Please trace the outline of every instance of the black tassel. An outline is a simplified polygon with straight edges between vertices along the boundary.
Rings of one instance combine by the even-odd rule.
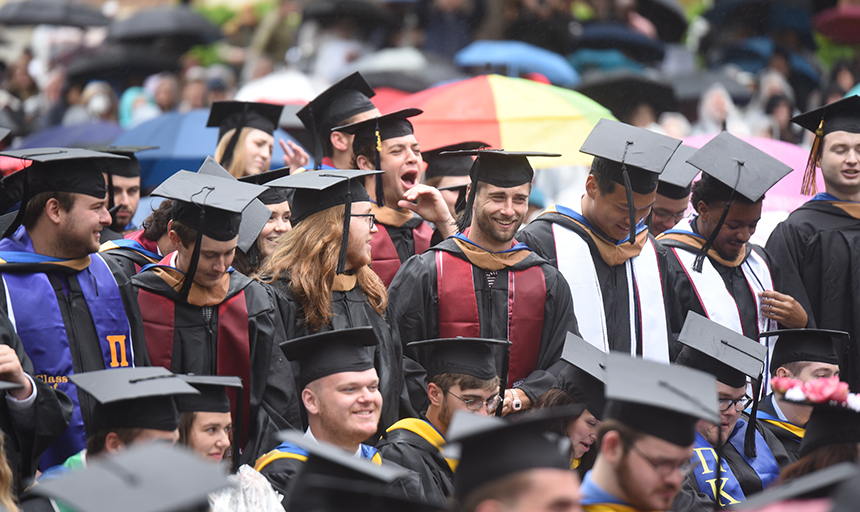
[[[381,157],[380,153],[382,150],[381,137],[379,127],[378,119],[377,117],[375,132],[376,139],[375,156],[375,170],[381,170]],[[381,207],[385,206],[384,201],[384,190],[381,175],[375,175],[374,178],[376,181],[375,192],[377,205]]]
[[[345,204],[344,203],[345,209],[343,221],[343,230],[340,250],[339,251],[338,262],[336,270],[336,274],[340,275],[345,272],[345,268],[349,238],[349,233],[351,214],[351,181],[347,179],[347,192]],[[380,175],[376,175],[377,180]]]
[[[629,242],[631,245],[635,245],[636,239],[635,205],[633,200],[632,187],[630,180],[628,171],[625,164],[622,164],[622,174],[628,206],[629,218],[630,223]]]
[[[720,424],[717,425],[718,441],[718,446],[714,448],[717,456],[716,478],[715,483],[717,484],[716,488],[714,506],[714,510],[718,510],[723,509],[720,500],[722,485],[722,478],[721,480],[722,470],[721,466],[722,462],[722,448],[724,441],[722,437],[722,429]]]
[[[756,458],[757,454],[755,441],[756,419],[763,378],[760,375],[759,378],[754,380],[752,384],[754,394],[752,408],[749,415],[747,428],[745,433],[744,446],[744,454],[746,458]]]
[[[11,225],[7,228],[2,237],[3,238],[8,238],[12,236],[23,221],[23,218],[27,203],[30,199],[29,194],[29,184],[26,175],[23,180],[23,191],[19,209]],[[17,172],[26,172],[26,169],[24,169]]]
[[[693,270],[701,274],[704,260],[718,235],[726,219],[733,200],[733,198],[740,180],[742,169],[744,165],[744,161],[738,161],[738,166],[736,180],[731,193],[718,222],[703,246],[697,254],[694,261]]]
[[[198,265],[200,252],[200,248],[202,243],[203,229],[205,217],[205,211],[201,205],[197,230],[196,242],[187,271],[183,279],[183,283],[179,292],[183,301],[187,301],[190,290]]]
[[[311,125],[310,129],[313,140],[313,147],[314,169],[319,171],[321,168],[323,155],[321,135],[318,131],[312,105],[308,103],[309,119]]]

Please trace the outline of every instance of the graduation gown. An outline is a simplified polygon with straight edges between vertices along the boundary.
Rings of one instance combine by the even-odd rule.
[[[440,306],[445,307],[440,301],[437,266],[437,253],[444,253],[471,265],[472,282],[451,278],[445,286],[463,286],[463,293],[474,293],[474,307],[478,317],[465,319],[477,325],[472,331],[484,338],[511,340],[511,334],[518,321],[516,289],[508,290],[512,272],[539,271],[545,288],[539,300],[543,300],[541,325],[533,332],[526,333],[539,340],[539,346],[517,347],[512,344],[508,387],[516,384],[533,402],[555,384],[555,377],[546,371],[559,359],[568,332],[578,333],[570,291],[566,282],[559,272],[522,243],[505,253],[490,253],[465,240],[465,235],[457,235],[442,242],[423,254],[411,258],[402,266],[389,288],[389,310],[400,332],[400,339],[403,344],[413,341],[434,339],[440,337]],[[404,361],[410,395],[416,410],[426,410],[426,381],[414,362],[420,364],[423,355],[412,351]],[[499,269],[492,286],[488,282],[486,270],[492,265]],[[536,352],[536,357],[530,361],[525,358],[518,360],[518,353]],[[540,307],[540,302],[533,301],[521,305],[536,309]],[[521,369],[521,377],[513,378],[517,366]],[[518,289],[522,290],[527,288],[524,282]]]
[[[749,497],[778,481],[779,471],[790,464],[790,460],[781,442],[757,419],[756,426],[756,442],[757,458],[747,459],[743,453],[744,436],[747,426],[745,414],[738,422],[722,449],[724,471],[721,476],[724,482],[720,492],[722,505],[726,506],[744,501]],[[714,450],[698,432],[692,460],[693,468],[684,480],[681,491],[673,503],[672,510],[676,512],[701,511],[713,511],[713,489],[704,487],[699,481],[705,482],[710,486],[710,480],[716,479],[716,462]]]
[[[113,368],[148,365],[148,358],[140,315],[131,285],[122,278],[114,275],[108,264],[96,253],[74,260],[60,260],[36,254],[26,229],[21,225],[10,238],[0,240],[0,310],[11,321],[32,364],[33,377],[67,394],[74,405],[69,426],[43,453],[40,463],[41,470],[59,464],[85,447],[93,404],[88,393],[79,393],[67,376],[71,374]]]
[[[430,247],[434,231],[421,217],[410,211],[396,210],[372,204],[371,213],[376,216],[376,224],[378,231],[371,241],[371,249],[372,261],[371,266],[387,288],[390,284],[400,266],[411,256],[422,253]]]
[[[273,347],[283,340],[283,331],[278,329],[280,321],[273,300],[262,285],[231,269],[224,275],[218,286],[206,289],[193,283],[187,300],[180,296],[182,273],[169,265],[173,252],[163,259],[159,265],[146,268],[132,280],[137,291],[152,364],[163,366],[175,373],[193,373],[199,375],[234,375],[243,379],[242,419],[236,418],[237,410],[233,393],[229,393],[234,419],[234,429],[242,428],[242,441],[238,444],[244,448],[240,458],[241,463],[248,463],[278,444],[276,433],[292,425],[287,410],[279,409],[282,404],[276,397],[289,394],[274,387],[272,383],[289,382],[291,375],[277,377],[280,372],[292,373],[292,366],[278,364]],[[207,319],[203,308],[207,308],[211,316]]]
[[[336,276],[332,294],[332,316],[330,325],[321,327],[318,332],[363,327],[371,327],[379,341],[378,345],[367,349],[373,353],[375,367],[378,373],[383,401],[379,434],[402,417],[401,406],[407,406],[405,413],[411,412],[405,393],[405,386],[401,364],[402,350],[397,331],[389,326],[388,319],[380,315],[369,304],[364,293],[357,285],[354,277],[345,275]],[[300,302],[293,294],[288,280],[282,279],[271,283],[285,331],[286,339],[293,339],[312,334],[304,320],[304,313]],[[301,391],[293,380],[293,403],[304,412],[301,406]],[[305,418],[294,428],[307,428]]]
[[[447,459],[441,454],[446,440],[422,414],[420,418],[406,418],[392,425],[376,446],[384,459],[416,472],[420,476],[423,489],[428,500],[444,503],[454,491],[453,482],[457,461]]]
[[[577,318],[586,340],[600,348],[643,356],[643,350],[650,353],[653,346],[654,356],[646,354],[649,359],[669,361],[681,349],[672,349],[670,333],[666,327],[668,323],[666,308],[662,306],[671,298],[672,283],[669,272],[666,251],[649,233],[643,222],[637,226],[636,245],[631,245],[629,241],[611,242],[591,227],[581,214],[571,209],[555,205],[539,216],[517,235],[517,239],[526,244],[554,267],[559,268],[555,229],[565,229],[580,237],[588,246],[603,304],[603,315],[605,319],[605,346],[596,336],[588,334],[587,323],[597,321],[593,318]],[[649,269],[654,279],[659,279],[659,283],[651,296],[637,281],[628,283],[628,263],[641,254],[647,243],[651,245],[656,256],[656,265]],[[582,280],[587,269],[576,269],[577,276],[564,275],[570,283],[575,278]],[[629,291],[632,287],[634,291],[633,309],[635,313],[632,323],[630,317],[631,306]],[[643,316],[645,321],[658,320],[658,329],[643,325]],[[573,303],[588,302],[588,297],[576,296]],[[651,341],[643,340],[643,334],[646,330],[650,332],[647,336]],[[652,310],[643,315],[643,307]],[[631,323],[635,330],[635,337],[631,332]],[[631,340],[635,340],[636,347],[631,347]]]
[[[145,266],[151,264],[156,264],[163,258],[158,253],[158,248],[156,242],[149,241],[143,235],[143,229],[128,234],[126,238],[112,239],[103,243],[98,251],[111,268],[118,279],[123,278],[129,281]]]
[[[44,383],[39,379],[33,378],[36,389],[36,395],[33,412],[34,428],[25,428],[15,421],[4,398],[0,398],[0,427],[3,431],[6,460],[13,473],[13,492],[16,496],[22,492],[29,479],[35,476],[41,454],[68,426],[72,415],[73,403],[66,394]],[[10,346],[14,349],[25,372],[34,377],[34,368],[11,324],[7,317],[0,315],[0,343]]]
[[[860,204],[840,201],[828,194],[820,194],[791,213],[787,219],[778,225],[769,237],[766,247],[775,262],[787,279],[799,284],[805,300],[810,306],[811,317],[810,325],[818,328],[847,331],[852,339],[846,346],[838,347],[837,353],[842,357],[841,378],[847,382],[853,392],[860,391],[860,347],[857,342],[860,330],[860,270]],[[802,297],[794,296],[800,302]]]
[[[800,447],[805,431],[805,427],[800,427],[782,420],[779,417],[773,403],[774,397],[772,393],[764,398],[759,405],[757,417],[761,424],[773,434],[783,445],[789,457],[791,463],[796,462],[800,457]]]

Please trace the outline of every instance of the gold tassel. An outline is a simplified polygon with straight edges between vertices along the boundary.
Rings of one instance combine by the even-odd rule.
[[[823,134],[823,130],[824,120],[822,119],[816,132],[804,174],[801,187],[801,194],[811,196],[817,194],[816,175],[816,163]]]
[[[382,151],[381,138],[380,132],[378,128],[378,126],[375,132],[377,145],[376,143],[376,149],[379,153],[380,152]]]

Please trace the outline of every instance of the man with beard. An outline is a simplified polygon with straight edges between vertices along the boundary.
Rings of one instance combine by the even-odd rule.
[[[427,390],[427,396],[430,403],[426,411],[417,418],[402,419],[387,429],[386,436],[376,445],[383,457],[420,474],[427,499],[443,502],[453,493],[453,480],[456,463],[444,457],[442,452],[451,418],[455,411],[466,411],[480,415],[494,415],[502,400],[500,396],[500,377],[507,365],[509,342],[485,339],[455,338],[421,341],[410,343],[407,348],[426,352]]]
[[[420,109],[407,109],[333,129],[353,136],[354,168],[364,170],[383,170],[384,174],[368,176],[365,180],[365,186],[374,204],[371,212],[375,215],[378,231],[371,243],[373,261],[371,266],[385,285],[389,286],[398,269],[411,256],[424,253],[435,241],[440,241],[454,234],[456,230],[454,220],[442,195],[437,189],[421,183],[423,171],[423,161],[419,144],[413,133],[413,127],[407,118],[422,114]],[[431,227],[428,222],[434,223],[435,229]]]
[[[852,96],[797,116],[791,121],[816,134],[804,180],[804,193],[815,194],[815,168],[820,166],[826,189],[797,209],[773,231],[768,240],[766,247],[787,278],[798,284],[805,299],[795,295],[800,302],[810,304],[815,327],[849,332],[852,343],[837,347],[837,353],[845,359],[841,365],[842,377],[856,393],[860,388],[860,346],[856,342],[860,333],[857,291],[860,287],[856,265],[860,251],[860,156],[860,97]]]
[[[503,414],[529,409],[537,397],[550,389],[556,380],[546,370],[560,358],[567,332],[577,332],[570,291],[566,282],[558,271],[524,245],[513,239],[524,219],[534,172],[526,156],[558,156],[544,153],[474,150],[459,153],[477,156],[470,172],[471,184],[465,211],[458,221],[461,231],[423,254],[409,259],[398,272],[389,289],[391,319],[398,326],[402,343],[439,338],[478,337],[511,341],[510,368],[502,383],[505,387]],[[409,367],[413,362],[405,359],[407,384],[415,410],[424,410],[427,398],[425,381]],[[420,365],[428,365],[427,357],[408,347],[403,353]]]
[[[675,337],[681,329],[689,311],[693,311],[752,339],[759,340],[759,333],[775,329],[777,324],[787,328],[807,327],[808,320],[806,310],[794,297],[800,296],[796,285],[783,279],[778,266],[773,264],[765,250],[749,241],[761,216],[762,202],[766,191],[789,172],[791,168],[724,131],[687,160],[703,172],[702,178],[693,186],[692,201],[697,213],[659,237],[659,241],[670,250],[669,264],[673,277],[675,301],[669,309],[671,327]]]
[[[605,352],[617,351],[669,363],[671,354],[666,306],[671,288],[665,251],[650,235],[644,221],[654,203],[659,176],[680,144],[677,140],[619,122],[600,119],[579,151],[595,156],[579,208],[559,205],[551,206],[525,228],[517,237],[560,271],[570,285],[574,300],[574,310],[583,338]]]
[[[319,333],[283,342],[280,346],[288,360],[298,363],[299,369],[297,381],[308,424],[304,437],[318,442],[336,446],[357,457],[382,465],[382,457],[377,449],[362,442],[376,433],[381,415],[383,400],[379,387],[379,378],[370,349],[379,343],[372,328],[361,327]],[[286,508],[294,478],[308,458],[307,451],[289,442],[285,442],[256,461],[255,469],[261,472],[284,497],[283,502]],[[416,484],[415,491],[419,496],[423,495]]]
[[[105,173],[108,190],[108,209],[111,214],[111,227],[102,230],[101,243],[115,239],[122,239],[124,231],[136,229],[131,223],[140,201],[141,185],[140,164],[135,156],[135,152],[158,148],[152,146],[112,146],[98,150],[105,152],[128,157],[124,160],[110,161]]]
[[[44,469],[60,463],[83,448],[86,441],[85,426],[92,422],[92,401],[69,381],[69,375],[90,371],[138,366],[149,364],[140,314],[129,283],[115,278],[110,268],[98,254],[100,233],[111,221],[107,208],[107,192],[103,173],[105,161],[126,157],[78,149],[43,148],[3,152],[4,156],[33,161],[25,170],[25,196],[21,198],[21,208],[0,243],[0,287],[0,310],[9,317],[33,365],[34,375],[45,383],[66,393],[75,403],[70,426],[42,455],[40,467]]]
[[[685,345],[675,364],[711,374],[717,379],[718,401],[721,419],[717,422],[701,420],[697,422],[694,454],[690,460],[693,467],[672,507],[675,512],[686,512],[712,510],[715,501],[722,507],[737,504],[753,494],[762,491],[779,478],[780,471],[790,463],[788,455],[781,442],[757,418],[758,401],[747,394],[747,377],[752,377],[754,397],[760,388],[766,348],[744,336],[692,312],[687,317],[678,341]],[[716,465],[721,464],[720,484],[716,484]],[[746,418],[741,418],[742,410],[753,405]]]
[[[593,469],[586,474],[581,488],[583,509],[587,512],[668,510],[679,491],[694,452],[695,426],[698,419],[720,422],[717,404],[716,380],[711,375],[695,370],[632,358],[623,354],[609,353],[607,361],[606,388],[607,402],[603,420],[598,431],[599,452]]]

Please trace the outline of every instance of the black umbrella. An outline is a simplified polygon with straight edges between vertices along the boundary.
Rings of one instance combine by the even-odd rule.
[[[664,44],[658,40],[653,40],[618,23],[588,23],[583,26],[583,30],[577,43],[577,49],[587,48],[594,49],[618,49],[639,62],[652,62],[662,60],[665,53]]]
[[[20,25],[34,25],[45,24],[65,26],[87,27],[92,26],[105,26],[110,23],[110,19],[103,15],[100,11],[89,6],[62,1],[42,0],[26,0],[7,3],[0,8],[0,23],[7,26]]]
[[[179,69],[179,62],[176,56],[164,54],[153,50],[131,45],[116,45],[104,45],[86,53],[78,55],[69,65],[67,69],[67,74],[70,80],[83,82],[94,79],[105,80],[120,80],[136,76],[141,78],[164,71],[175,71]]]
[[[677,102],[672,85],[661,79],[648,77],[642,74],[626,70],[609,72],[594,72],[588,73],[582,77],[582,81],[576,90],[607,108],[620,120],[625,121],[633,114],[638,106],[643,103],[650,105],[657,116],[664,112],[677,110]]]
[[[325,27],[343,21],[350,21],[360,28],[370,31],[378,29],[390,29],[396,25],[396,20],[390,12],[370,2],[359,0],[323,0],[312,2],[303,9],[303,20],[313,19]]]
[[[652,22],[656,29],[661,40],[672,43],[680,42],[685,34],[688,25],[685,13],[682,6],[675,0],[639,0],[637,10],[638,13]]]
[[[158,42],[164,43],[160,48],[181,54],[196,45],[213,43],[223,37],[221,29],[199,14],[185,6],[160,7],[139,11],[125,20],[115,22],[109,26],[108,40],[139,44],[152,44]]]

